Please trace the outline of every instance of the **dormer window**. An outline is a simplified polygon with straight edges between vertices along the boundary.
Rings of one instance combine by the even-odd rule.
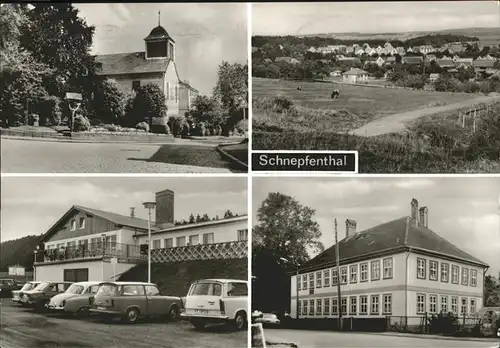
[[[80,217],[79,222],[79,229],[84,229],[85,227],[85,217]]]
[[[76,229],[76,220],[74,219],[73,218],[70,222],[70,227],[71,231],[75,231]]]

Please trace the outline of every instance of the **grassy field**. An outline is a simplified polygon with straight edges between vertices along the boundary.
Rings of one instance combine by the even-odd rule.
[[[336,84],[292,81],[273,79],[254,78],[252,83],[254,104],[253,113],[255,122],[285,128],[312,129],[324,131],[343,131],[358,127],[378,118],[388,115],[428,107],[439,106],[459,102],[477,97],[473,94],[407,90],[403,89],[381,88]],[[265,99],[279,95],[287,97],[302,111],[299,118],[289,117],[280,117],[268,111],[260,102]],[[330,99],[332,89],[340,89],[340,95],[339,99]],[[342,120],[331,118],[337,114],[345,115]],[[300,92],[296,89],[299,85],[303,88]],[[279,117],[279,123],[272,118]]]

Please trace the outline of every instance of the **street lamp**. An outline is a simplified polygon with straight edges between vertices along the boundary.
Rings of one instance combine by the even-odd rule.
[[[35,250],[33,251],[34,255],[33,273],[33,281],[36,281],[36,268],[35,264],[37,261],[37,255],[39,251],[40,247],[41,246],[37,245]]]
[[[298,262],[295,264],[296,268],[296,318],[298,321],[299,317],[299,292],[298,288],[299,276],[299,269],[300,265]],[[290,264],[291,263],[289,260],[282,257],[280,257],[280,260]]]
[[[152,209],[154,209],[157,203],[153,202],[143,202],[143,204],[144,208],[148,209],[148,283],[152,282],[151,281],[151,215]]]

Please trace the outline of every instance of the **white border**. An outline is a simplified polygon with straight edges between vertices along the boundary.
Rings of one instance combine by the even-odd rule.
[[[248,85],[248,98],[247,102],[248,108],[248,123],[247,121],[248,129],[248,165],[247,182],[247,204],[248,238],[247,265],[248,287],[247,320],[247,347],[252,348],[252,336],[251,327],[252,323],[251,319],[252,307],[252,228],[253,224],[251,215],[252,209],[252,199],[253,195],[252,188],[252,139],[252,77],[252,54],[251,50],[252,44],[252,3],[247,3],[247,47]]]
[[[268,153],[273,154],[328,154],[354,154],[355,158],[355,166],[354,171],[256,171],[250,174],[250,176],[256,174],[278,174],[281,176],[294,176],[295,173],[298,176],[315,176],[324,175],[333,176],[358,175],[359,165],[359,158],[358,151],[354,150],[345,150],[347,151],[334,150],[330,151],[326,150],[309,151],[293,150],[252,150],[252,154],[255,153],[260,153],[264,154]]]

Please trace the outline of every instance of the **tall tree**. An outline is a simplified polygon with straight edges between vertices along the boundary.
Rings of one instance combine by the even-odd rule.
[[[247,64],[243,65],[238,63],[230,64],[225,61],[219,66],[218,76],[218,80],[213,92],[214,98],[219,101],[224,111],[227,115],[227,120],[224,128],[223,129],[225,133],[233,129],[236,124],[243,119],[243,110],[246,106],[248,101],[248,68]]]
[[[79,16],[79,10],[68,3],[51,4],[41,3],[33,3],[31,10],[27,12],[28,20],[22,31],[21,43],[33,56],[36,60],[47,65],[55,70],[50,79],[45,80],[46,89],[51,95],[62,96],[65,91],[74,91],[89,95],[93,90],[96,70],[98,66],[90,52],[95,28],[88,25],[84,19]]]
[[[253,230],[253,243],[272,251],[277,258],[283,257],[292,262],[301,264],[309,260],[309,251],[317,252],[324,251],[324,246],[320,240],[321,234],[318,223],[314,219],[315,210],[309,207],[301,205],[295,198],[278,192],[270,193],[263,202],[257,212],[257,224]]]
[[[28,112],[47,94],[42,84],[44,78],[53,72],[47,65],[37,62],[31,54],[22,47],[20,39],[23,26],[28,22],[26,6],[17,4],[4,4],[0,9],[0,119],[3,126],[15,126],[27,123]]]

